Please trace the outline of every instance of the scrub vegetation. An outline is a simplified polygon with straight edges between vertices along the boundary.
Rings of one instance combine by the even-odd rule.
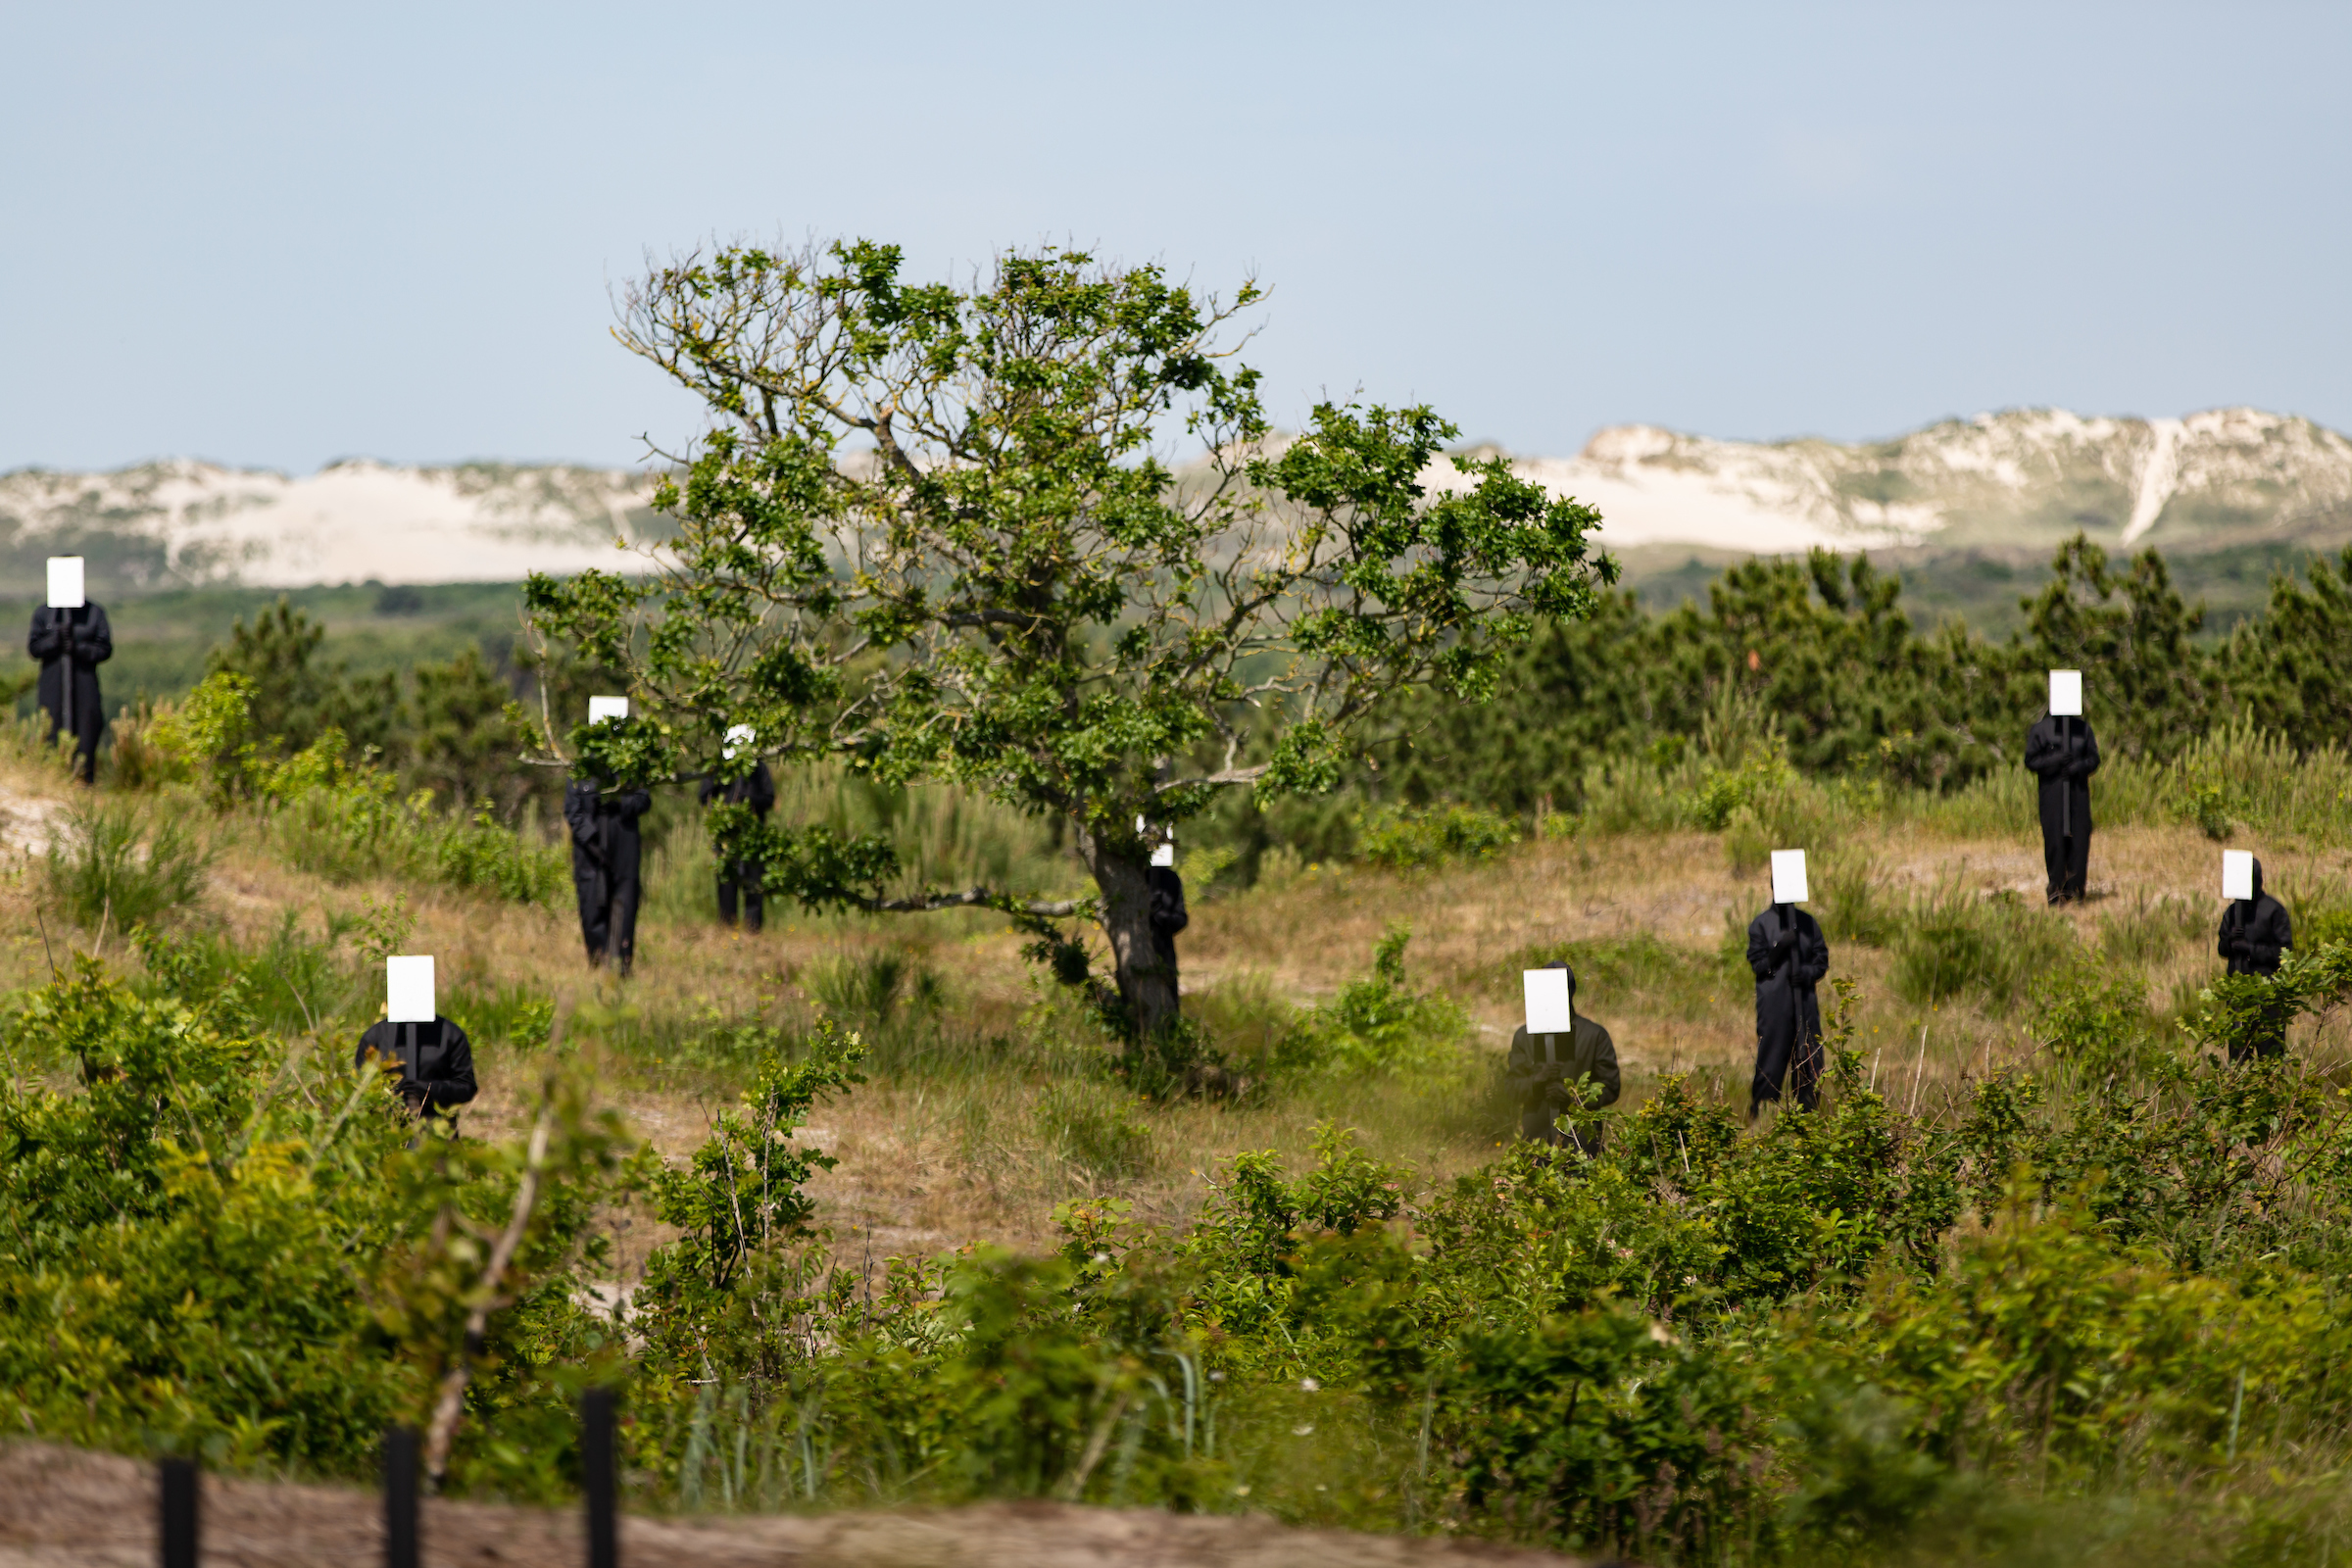
[[[1200,767],[1288,780],[1288,795],[1203,785],[1180,853],[1194,913],[1182,941],[1187,1054],[1155,1057],[1083,986],[1099,937],[1042,942],[1034,908],[1103,891],[1104,825],[1008,790],[978,737],[939,770],[809,741],[780,778],[775,853],[858,846],[867,900],[794,860],[766,933],[724,932],[708,917],[713,822],[674,788],[648,818],[648,895],[633,980],[582,969],[525,712],[478,663],[378,684],[328,663],[316,627],[288,609],[238,630],[192,690],[118,723],[101,791],[78,793],[31,724],[0,736],[9,939],[0,956],[0,1427],[134,1453],[177,1447],[249,1472],[365,1478],[385,1422],[433,1423],[429,1461],[451,1493],[558,1500],[576,1486],[571,1400],[591,1383],[622,1390],[633,1507],[733,1511],[1039,1496],[1517,1541],[1662,1563],[2326,1560],[2349,1532],[2352,1174],[2352,678],[2340,665],[2352,558],[2276,584],[2270,612],[2209,641],[2152,555],[2119,574],[2077,541],[2009,643],[1916,629],[1866,563],[1762,563],[1728,573],[1708,607],[1653,617],[1603,592],[1586,620],[1533,618],[1476,673],[1506,695],[1486,706],[1394,690],[1349,715],[1384,746],[1299,750],[1150,705],[1146,680],[1118,708]],[[1741,942],[1771,849],[1811,849],[1835,981],[1825,1104],[1742,1123],[1754,1024]],[[1596,1157],[1519,1145],[1499,1070],[1524,966],[1563,957],[1617,1043],[1627,1082]],[[393,952],[435,953],[444,1010],[471,1034],[485,1090],[453,1137],[418,1132],[349,1057]],[[2044,906],[2031,784],[2014,758],[2049,664],[2083,667],[2106,751],[2087,900]],[[2259,850],[2299,940],[2278,976],[2225,978],[2211,950],[2220,839]],[[532,589],[584,634],[533,654],[546,713],[571,713],[634,656],[591,584]],[[691,752],[650,720],[569,740],[613,766]],[[735,447],[698,473],[706,523],[759,508]],[[1337,411],[1289,477],[1363,446],[1420,454]],[[1021,888],[1023,900],[946,908],[926,888]],[[697,668],[683,656],[656,668],[683,711]],[[1157,785],[1122,772],[1115,832]],[[2284,1034],[2286,1056],[2234,1064],[2230,1049]]]

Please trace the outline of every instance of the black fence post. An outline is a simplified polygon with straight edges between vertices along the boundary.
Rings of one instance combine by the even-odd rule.
[[[160,1465],[161,1493],[161,1559],[163,1568],[197,1568],[199,1544],[198,1472],[196,1461],[186,1458],[164,1458]]]
[[[393,1425],[384,1434],[382,1461],[385,1532],[385,1568],[418,1568],[419,1548],[418,1510],[419,1441],[416,1429]]]
[[[588,1568],[617,1568],[616,1508],[617,1470],[614,1396],[610,1389],[590,1389],[582,1399],[582,1430],[588,1557]]]

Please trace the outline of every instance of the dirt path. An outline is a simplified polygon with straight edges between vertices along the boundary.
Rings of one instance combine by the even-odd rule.
[[[1576,1559],[1484,1543],[1289,1529],[1258,1517],[1182,1516],[1142,1509],[1114,1510],[1018,1501],[944,1510],[694,1520],[624,1518],[621,1531],[622,1563],[666,1568],[1404,1568],[1406,1564],[1494,1568],[1573,1568]],[[32,1444],[0,1445],[0,1568],[149,1568],[159,1558],[155,1471],[129,1459]],[[361,1568],[381,1560],[381,1512],[375,1495],[353,1490],[207,1478],[202,1499],[203,1563],[224,1568]],[[422,1561],[433,1568],[575,1568],[586,1556],[577,1513],[437,1501],[424,1505]]]

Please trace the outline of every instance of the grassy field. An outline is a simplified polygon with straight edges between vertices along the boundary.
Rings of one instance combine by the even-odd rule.
[[[1512,1121],[1496,1091],[1500,1053],[1518,1016],[1520,967],[1564,954],[1580,970],[1579,1005],[1613,1031],[1631,1108],[1666,1073],[1692,1073],[1708,1094],[1743,1109],[1754,1045],[1751,991],[1738,946],[1769,884],[1720,833],[1533,838],[1489,861],[1398,875],[1356,866],[1278,868],[1247,892],[1198,899],[1182,947],[1187,1005],[1247,1064],[1302,1009],[1326,1003],[1368,968],[1373,946],[1392,925],[1408,926],[1407,976],[1458,1004],[1469,1023],[1442,1071],[1322,1079],[1239,1102],[1153,1102],[1072,1090],[1073,1030],[999,917],[982,913],[818,917],[780,909],[759,936],[719,927],[693,808],[668,802],[651,854],[636,976],[625,984],[586,966],[569,911],[400,883],[335,883],[291,865],[254,818],[224,818],[208,829],[216,859],[202,908],[183,912],[252,951],[293,935],[313,943],[370,904],[405,898],[419,921],[411,950],[438,954],[451,1012],[483,1038],[485,1096],[467,1119],[486,1134],[508,1131],[532,1060],[472,1017],[503,1017],[522,998],[552,1002],[564,1050],[584,1053],[638,1131],[672,1156],[698,1144],[745,1065],[712,1040],[760,1019],[797,1027],[824,1007],[865,1030],[877,1053],[871,1084],[826,1114],[817,1137],[842,1162],[812,1187],[831,1224],[881,1250],[939,1250],[985,1239],[1031,1249],[1047,1241],[1054,1204],[1071,1197],[1120,1196],[1162,1222],[1190,1214],[1217,1163],[1246,1149],[1303,1151],[1320,1120],[1358,1127],[1370,1151],[1440,1180],[1491,1159]],[[1914,822],[1849,823],[1813,851],[1833,935],[1833,969],[1861,987],[1860,1035],[1874,1071],[1923,1110],[2037,1050],[2024,1028],[2026,988],[2069,953],[2101,954],[2134,971],[2159,1015],[2177,1015],[2213,973],[2219,853],[2193,826],[2124,826],[2098,836],[2089,901],[2061,912],[2040,909],[2040,848],[2028,823],[1994,833],[1961,815],[1962,832]],[[13,850],[2,985],[33,985],[69,943],[136,967],[120,935],[44,926],[38,847],[74,808],[47,772],[20,762],[0,795]],[[2018,969],[1944,997],[1906,1001],[1900,942],[1871,925],[1956,900],[1987,906],[2016,900]],[[2260,845],[2272,886],[2312,906],[2342,900],[2352,863],[2343,849]],[[381,1000],[342,980],[284,1012],[331,1015],[353,1037]],[[917,801],[933,870],[951,873],[970,857]],[[2348,1049],[2338,1022],[2304,1047],[2331,1062]],[[990,814],[965,804],[965,836],[985,829]]]

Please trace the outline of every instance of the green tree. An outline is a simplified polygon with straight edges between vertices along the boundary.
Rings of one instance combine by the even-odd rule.
[[[2021,647],[2021,669],[2032,673],[2037,667],[2080,668],[2085,672],[2084,708],[2104,735],[2107,753],[2169,760],[2228,710],[2229,696],[2217,655],[2194,640],[2204,624],[2204,608],[2188,606],[2173,586],[2162,557],[2152,548],[2133,558],[2124,576],[2110,570],[2105,552],[2080,532],[2060,547],[2052,563],[2053,579],[2036,598],[2020,602],[2030,620]]]
[[[208,674],[226,671],[246,676],[253,682],[250,712],[255,731],[264,743],[294,752],[309,748],[327,728],[339,728],[355,749],[387,749],[401,723],[398,678],[389,672],[373,677],[353,678],[344,662],[329,663],[318,657],[325,629],[282,596],[273,608],[257,615],[250,628],[241,617],[233,624],[228,644],[214,646],[208,657]]]
[[[2242,624],[2233,635],[2226,659],[2234,682],[2262,725],[2282,732],[2299,751],[2310,752],[2328,744],[2352,745],[2352,661],[2345,656],[2352,643],[2352,549],[2346,549],[2334,563],[2316,555],[2307,565],[2308,586],[2287,572],[2273,577],[2267,613]]]
[[[510,816],[539,781],[521,759],[529,743],[529,731],[507,685],[475,649],[467,648],[446,664],[418,664],[413,674],[413,695],[400,738],[402,769],[411,783],[430,788],[445,802],[462,809],[485,802]]]
[[[1424,473],[1456,430],[1430,410],[1322,405],[1296,441],[1273,441],[1253,371],[1230,361],[1232,318],[1261,296],[1249,284],[1227,305],[1171,284],[1157,267],[1116,269],[1075,252],[1007,253],[971,288],[904,282],[897,249],[859,241],[785,255],[732,248],[658,270],[628,293],[620,339],[706,401],[715,419],[684,474],[656,497],[680,527],[646,575],[533,576],[525,597],[535,627],[627,676],[642,716],[571,735],[586,766],[640,777],[719,767],[726,728],[749,723],[771,759],[842,756],[885,781],[955,780],[1064,822],[1099,895],[1087,905],[1107,943],[1123,1016],[1147,1038],[1177,1015],[1174,978],[1153,959],[1146,876],[1153,825],[1192,819],[1230,787],[1311,793],[1337,784],[1366,713],[1395,691],[1427,684],[1472,702],[1490,695],[1499,652],[1527,638],[1538,615],[1585,615],[1615,564],[1587,548],[1597,514],[1514,477],[1502,461],[1457,461],[1451,486],[1425,489]],[[885,901],[885,853],[720,811],[721,856],[760,858],[780,891],[875,907],[988,904],[1040,920],[1079,911],[987,888]],[[1179,441],[1199,444],[1200,462],[1179,473],[1162,462]]]

